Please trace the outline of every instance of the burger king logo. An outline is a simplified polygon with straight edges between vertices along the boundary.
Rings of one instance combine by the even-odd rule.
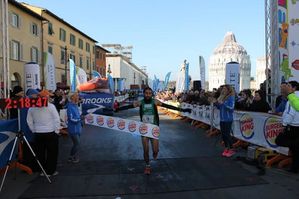
[[[87,123],[90,124],[92,124],[94,122],[94,118],[93,115],[87,115],[85,118]]]
[[[108,118],[107,121],[107,126],[111,128],[113,128],[115,124],[115,122],[113,118]]]
[[[152,135],[156,138],[158,138],[160,134],[160,132],[159,127],[154,127],[152,130]]]
[[[265,121],[264,128],[264,136],[267,142],[270,146],[275,148],[278,147],[275,142],[276,137],[281,133],[282,133],[284,129],[281,122],[279,118],[271,117],[270,117]]]
[[[128,126],[129,131],[131,132],[135,132],[137,127],[136,123],[137,122],[131,121]]]
[[[254,127],[253,118],[248,114],[243,114],[240,119],[240,129],[242,137],[244,137],[246,139],[251,139],[254,135]]]
[[[96,122],[97,120],[97,124],[101,126],[105,125],[104,124],[104,117],[102,116],[98,116]]]
[[[126,125],[125,121],[121,119],[121,120],[118,121],[117,124],[118,129],[121,130],[125,129],[125,123]]]
[[[148,132],[148,126],[145,124],[141,124],[139,128],[139,130],[140,134],[144,135],[145,134]]]

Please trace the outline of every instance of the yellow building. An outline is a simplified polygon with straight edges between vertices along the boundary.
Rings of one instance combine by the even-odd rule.
[[[82,67],[86,72],[88,77],[91,77],[92,70],[95,70],[95,44],[97,41],[93,39],[73,26],[56,15],[50,11],[46,9],[24,3],[21,4],[25,6],[49,21],[47,23],[43,23],[42,28],[42,37],[43,44],[42,46],[43,52],[49,52],[53,54],[56,68],[56,82],[69,83],[69,67],[68,60],[69,58],[73,59],[76,65]],[[67,74],[67,82],[65,82],[65,74]]]
[[[8,17],[9,21],[8,26],[9,38],[9,55],[10,59],[9,64],[9,69],[10,73],[9,76],[11,88],[17,85],[24,86],[24,64],[28,62],[32,62],[41,63],[41,56],[42,48],[41,31],[42,23],[46,21],[44,18],[17,2],[12,0],[8,0]],[[1,48],[0,51],[0,70],[3,71],[3,54],[2,56],[3,46],[2,39],[0,41]],[[3,38],[2,31],[0,33],[0,39]],[[2,12],[0,16],[2,22]],[[2,85],[3,80],[2,78],[1,83]]]

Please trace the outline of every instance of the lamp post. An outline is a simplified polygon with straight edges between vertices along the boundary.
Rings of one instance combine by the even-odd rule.
[[[67,66],[68,60],[67,51],[67,47],[66,45],[64,49],[65,51],[65,70],[64,73],[65,71],[64,77],[65,75],[64,82],[65,86],[67,86]]]
[[[112,73],[110,64],[108,64],[107,77]]]

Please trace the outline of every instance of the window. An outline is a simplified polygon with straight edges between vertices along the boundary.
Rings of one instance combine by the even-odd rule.
[[[93,54],[95,54],[95,46],[93,46]]]
[[[38,49],[36,47],[32,47],[31,50],[31,61],[34,62],[38,63]]]
[[[75,46],[76,44],[76,40],[75,36],[76,35],[70,34],[70,44]]]
[[[89,70],[90,64],[90,58],[88,56],[86,59],[87,63],[86,61],[87,70]]]
[[[90,52],[90,44],[88,43],[86,43],[86,51],[89,52]]]
[[[18,15],[14,13],[12,13],[11,16],[11,22],[12,26],[19,28],[20,26],[20,20],[19,15]]]
[[[52,54],[53,54],[53,47],[49,45],[48,48],[48,52]]]
[[[15,60],[20,60],[21,56],[20,57],[21,52],[20,47],[20,43],[16,41],[12,41],[11,44],[11,58]]]
[[[100,52],[98,51],[96,51],[96,58],[99,59],[99,56]]]
[[[61,41],[66,41],[66,31],[64,29],[60,28],[60,36],[59,37]]]
[[[82,49],[83,49],[83,40],[81,39],[79,39],[79,48]]]
[[[66,58],[65,53],[65,49],[61,47],[61,60],[60,58],[61,63],[60,61],[61,64],[65,64],[65,60]]]
[[[54,34],[52,22],[51,24],[49,21],[48,26],[48,34],[50,35]]]
[[[79,66],[82,67],[83,65],[83,57],[81,55],[79,58]]]
[[[36,36],[38,35],[38,28],[37,24],[33,23],[31,23],[30,28],[31,33]]]

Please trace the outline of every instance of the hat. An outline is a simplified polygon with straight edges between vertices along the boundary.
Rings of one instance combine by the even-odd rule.
[[[42,97],[55,96],[47,90],[41,90],[43,91],[39,92],[39,96]]]
[[[28,89],[26,93],[27,96],[30,96],[35,94],[39,94],[39,92],[35,89]]]
[[[23,88],[20,86],[15,86],[13,89],[13,94],[15,95],[23,91]]]

